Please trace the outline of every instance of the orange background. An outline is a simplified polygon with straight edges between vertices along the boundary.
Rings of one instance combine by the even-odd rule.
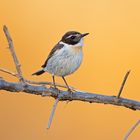
[[[72,0],[68,1],[64,0],[21,0],[0,0],[0,67],[6,68],[15,72],[15,68],[11,56],[7,47],[7,43],[2,28],[4,24],[8,26],[11,34],[13,38],[16,51],[21,64],[24,76],[28,79],[38,81],[51,81],[51,76],[47,73],[38,77],[32,77],[31,74],[40,68],[51,49],[66,31],[75,30],[82,32],[88,32],[91,34],[85,39],[84,54],[84,60],[79,70],[72,75],[67,77],[69,84],[81,90],[109,95],[116,95],[122,81],[123,77],[127,70],[131,69],[132,70],[124,89],[122,96],[128,98],[140,101],[140,37],[140,1],[138,0],[133,1],[129,0],[119,0],[115,1],[111,0]],[[55,114],[51,128],[48,132],[46,129],[47,123],[54,99],[50,98],[21,93],[12,94],[4,91],[0,91],[0,140],[61,140],[65,139],[70,140],[89,140],[93,139],[98,140],[122,140],[126,132],[139,118],[139,111],[132,111],[126,108],[109,105],[95,104],[91,104],[82,102],[74,101],[67,104],[64,101],[59,103]],[[140,125],[130,137],[129,140],[136,140],[140,139]],[[17,81],[17,79],[1,72],[0,75],[6,79],[12,81]],[[63,83],[62,79],[58,77],[56,82]]]

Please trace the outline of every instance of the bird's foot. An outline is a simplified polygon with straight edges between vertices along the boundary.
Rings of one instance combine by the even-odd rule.
[[[51,86],[51,88],[55,88],[53,89],[60,91],[56,86]]]
[[[72,89],[68,88],[68,92],[71,94],[75,93],[74,92]]]

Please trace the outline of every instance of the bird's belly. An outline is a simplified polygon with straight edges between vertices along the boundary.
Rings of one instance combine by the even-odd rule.
[[[54,56],[49,60],[47,64],[46,71],[52,74],[59,76],[64,76],[69,75],[76,71],[79,67],[80,66],[82,61],[83,55],[82,51],[77,54],[75,53],[69,53],[71,54],[67,53],[67,54],[64,53],[60,55]]]

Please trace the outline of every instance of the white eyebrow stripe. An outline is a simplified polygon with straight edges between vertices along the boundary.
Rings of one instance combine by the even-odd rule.
[[[70,35],[67,37],[66,38],[66,39],[71,37],[72,36],[78,36],[80,34],[73,34],[75,35]]]
[[[65,38],[69,38],[74,35],[70,35],[67,37]]]

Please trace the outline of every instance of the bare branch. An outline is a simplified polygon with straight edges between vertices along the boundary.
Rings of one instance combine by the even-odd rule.
[[[30,84],[41,85],[48,85],[52,86],[55,85],[51,82],[45,82],[43,81],[39,82],[28,80],[26,80],[24,81]],[[54,84],[58,87],[66,88],[67,90],[67,86],[66,86],[62,84],[56,83]],[[74,91],[80,91],[76,89],[75,88],[70,86],[70,89]]]
[[[120,89],[118,93],[117,98],[120,98],[120,96],[124,87],[125,84],[130,72],[130,69],[126,74],[121,85]]]
[[[53,83],[51,82],[45,82],[43,81],[39,82],[28,80],[24,78],[24,81],[30,84],[41,85],[48,85],[53,86]],[[0,68],[0,71],[11,75],[15,77],[20,78],[17,76],[19,75],[15,73],[3,68]],[[62,84],[56,83],[56,86],[64,88],[68,89],[66,88],[68,87]],[[74,91],[80,91],[76,89],[75,88],[70,86],[70,89]]]
[[[0,68],[0,71],[5,73],[9,74],[18,78],[18,74],[15,73],[3,68]]]
[[[45,96],[44,94],[45,92],[47,97],[49,92],[50,93],[51,93],[50,97],[57,98],[59,94],[60,97],[59,98],[60,101],[64,101],[68,100],[70,101],[74,100],[87,102],[92,103],[113,104],[111,105],[121,106],[134,110],[140,110],[140,102],[124,98],[119,98],[116,102],[116,96],[111,96],[103,95],[95,93],[81,92],[74,92],[73,94],[69,94],[69,92],[60,90],[59,91],[53,88],[52,87],[48,88],[44,86],[38,85],[31,85],[27,83],[26,85],[20,84],[22,83],[17,83],[9,82],[3,79],[0,79],[0,90],[6,90],[12,92],[23,92],[31,94],[40,95],[44,97]]]
[[[49,129],[51,125],[52,121],[56,108],[59,101],[59,99],[58,97],[55,101],[55,102],[52,109],[48,123],[47,129]]]
[[[24,84],[24,79],[22,75],[22,70],[21,72],[20,66],[21,66],[16,55],[14,47],[13,42],[7,27],[4,25],[3,28],[3,30],[7,39],[10,51],[14,61],[18,75],[20,82],[23,82]]]
[[[138,120],[128,131],[125,136],[123,140],[127,140],[130,135],[139,124],[140,124],[140,120]]]

